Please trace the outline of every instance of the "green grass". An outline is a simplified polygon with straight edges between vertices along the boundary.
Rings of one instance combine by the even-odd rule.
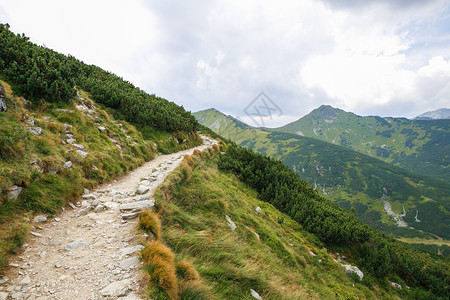
[[[281,213],[269,204],[258,200],[257,193],[240,182],[234,176],[220,172],[210,154],[203,154],[201,159],[194,157],[195,163],[190,176],[186,176],[186,171],[181,167],[174,171],[158,189],[156,193],[156,209],[161,213],[162,227],[162,240],[175,252],[175,261],[189,261],[198,272],[205,287],[209,288],[212,294],[211,299],[252,299],[249,289],[254,289],[265,299],[350,299],[401,298],[402,296],[388,286],[381,287],[374,279],[367,276],[362,283],[346,277],[342,268],[334,260],[336,254],[329,253],[317,238],[303,230],[300,225]],[[233,232],[225,219],[227,214],[238,227]],[[257,213],[254,207],[261,207],[263,213]],[[197,299],[191,295],[182,299]],[[313,251],[317,256],[311,256],[308,251]]]
[[[0,113],[0,185],[0,258],[0,273],[6,268],[8,255],[15,253],[26,238],[28,226],[23,216],[31,217],[36,213],[45,213],[51,216],[56,213],[69,202],[78,199],[84,188],[90,189],[99,184],[126,173],[154,157],[157,150],[152,142],[144,139],[141,133],[129,123],[116,120],[92,101],[87,93],[78,91],[85,100],[75,99],[69,103],[47,103],[43,101],[30,103],[24,106],[6,82],[0,82],[4,90],[8,110]],[[72,146],[63,144],[61,140],[66,140],[66,130],[70,131],[77,143],[87,147],[88,156],[84,159],[74,151]],[[83,101],[97,111],[96,117],[90,118],[74,107],[80,105]],[[17,200],[8,200],[9,188],[15,184],[23,189]],[[40,137],[25,130],[31,117],[34,121],[34,127],[41,127],[43,132]],[[69,160],[74,164],[67,170],[62,166]],[[107,128],[105,133],[99,132],[98,125]]]

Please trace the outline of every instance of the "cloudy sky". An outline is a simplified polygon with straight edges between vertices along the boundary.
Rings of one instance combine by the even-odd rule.
[[[372,115],[414,117],[426,111],[450,106],[450,1],[432,0],[276,0],[229,0],[151,1],[137,0],[118,1],[94,0],[60,1],[53,0],[1,0],[0,5],[0,23],[10,23],[12,31],[26,34],[34,42],[65,54],[71,54],[87,63],[97,65],[120,76],[146,91],[171,100],[191,111],[214,107],[256,126],[248,115],[256,114],[267,115],[262,125],[273,127],[295,120],[324,103],[362,115]]]

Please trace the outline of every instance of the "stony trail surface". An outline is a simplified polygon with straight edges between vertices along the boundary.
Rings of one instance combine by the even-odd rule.
[[[51,220],[43,222],[46,217],[35,218],[30,236],[21,253],[12,259],[9,272],[2,278],[3,283],[0,287],[0,299],[129,299],[140,299],[142,276],[139,257],[139,252],[142,247],[139,243],[139,237],[136,230],[137,216],[140,210],[152,207],[154,203],[152,196],[157,187],[163,182],[167,175],[177,167],[186,154],[192,154],[195,149],[203,150],[213,145],[216,141],[203,136],[204,142],[200,147],[167,155],[160,155],[151,161],[109,184],[102,185],[92,192],[87,191],[78,204],[73,204]]]

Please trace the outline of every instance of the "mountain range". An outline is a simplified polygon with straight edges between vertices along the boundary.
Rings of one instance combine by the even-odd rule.
[[[350,149],[350,143],[345,147],[322,140],[334,137],[342,139],[346,137],[338,134],[338,128],[342,128],[345,124],[354,126],[345,130],[349,141],[366,140],[369,144],[369,134],[378,139],[370,144],[375,145],[392,138],[404,141],[408,139],[406,132],[411,136],[417,136],[411,142],[424,145],[419,136],[447,137],[444,122],[428,121],[441,127],[433,127],[432,132],[425,131],[424,121],[412,121],[404,119],[385,119],[378,117],[361,117],[327,106],[322,106],[299,121],[280,128],[287,131],[309,122],[313,128],[304,125],[295,133],[281,132],[274,129],[255,128],[213,109],[193,113],[198,121],[216,132],[242,146],[281,160],[324,195],[339,204],[342,208],[353,209],[360,219],[376,228],[406,241],[428,241],[433,240],[438,244],[448,244],[449,238],[450,184],[446,181],[422,175],[424,172],[416,173],[387,162],[360,152]],[[423,161],[424,154],[410,156],[410,161],[419,164]],[[448,159],[445,153],[440,152],[439,145],[431,150],[440,155],[440,160]],[[401,149],[402,142],[394,146],[376,147],[380,149]],[[391,138],[386,132],[382,135],[376,133],[385,128],[392,128]],[[322,126],[317,124],[332,124],[336,123],[337,128]],[[435,174],[444,173],[434,165]],[[306,133],[323,138],[310,138]],[[437,145],[448,144],[444,139]],[[404,131],[403,136],[396,131]],[[426,147],[432,148],[429,143]]]
[[[418,120],[424,120],[443,119],[450,119],[450,109],[446,108],[436,110],[427,112],[420,115],[413,119]]]

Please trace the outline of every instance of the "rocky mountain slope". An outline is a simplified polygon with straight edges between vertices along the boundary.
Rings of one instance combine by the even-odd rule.
[[[436,235],[446,240],[450,240],[448,219],[450,185],[445,182],[416,174],[351,150],[315,139],[284,133],[267,131],[253,128],[219,112],[211,109],[194,114],[200,122],[224,136],[245,147],[281,160],[324,195],[346,209],[354,209],[359,218],[367,223],[388,233],[392,233],[399,238],[411,237],[428,239]],[[438,245],[448,245],[447,241],[435,240]]]
[[[450,156],[450,120],[432,120],[426,121],[374,116],[362,117],[327,105],[323,105],[309,114],[294,122],[272,130],[274,131],[290,133],[318,139],[348,148],[418,173],[445,180],[450,183]]]
[[[427,120],[446,119],[450,119],[450,109],[446,108],[442,108],[434,111],[430,111],[422,114],[413,119],[415,120]]]

